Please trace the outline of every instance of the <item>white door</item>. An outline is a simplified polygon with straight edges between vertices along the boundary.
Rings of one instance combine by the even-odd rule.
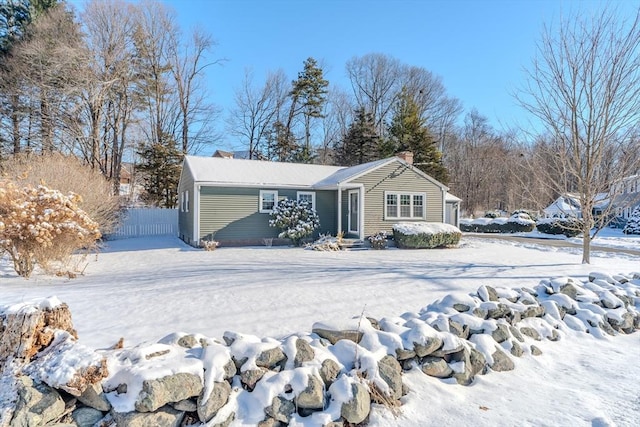
[[[360,220],[359,213],[359,193],[356,189],[348,192],[348,201],[349,199],[348,207],[349,211],[348,216],[348,232],[351,233],[359,234],[359,224]]]

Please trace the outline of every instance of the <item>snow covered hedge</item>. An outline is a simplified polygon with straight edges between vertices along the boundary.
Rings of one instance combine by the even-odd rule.
[[[461,231],[456,227],[448,224],[442,223],[412,222],[398,223],[393,225],[393,234],[396,246],[399,248],[414,249],[426,249],[451,246],[457,245],[461,237]]]
[[[544,219],[537,220],[536,226],[537,230],[541,233],[555,235],[563,234],[567,237],[574,237],[580,235],[582,232],[582,220],[575,218],[548,218]]]
[[[460,221],[460,230],[466,232],[493,233],[507,233],[530,232],[534,230],[536,223],[525,213],[517,213],[508,218],[502,217],[496,218],[492,218],[462,219]]]

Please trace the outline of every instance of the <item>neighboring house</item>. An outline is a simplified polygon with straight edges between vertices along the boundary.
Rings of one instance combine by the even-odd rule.
[[[216,150],[212,156],[213,157],[225,158],[232,159],[249,159],[250,155],[248,150],[230,152],[222,150]],[[252,158],[254,160],[265,160],[260,153],[254,152]]]
[[[341,230],[348,237],[363,238],[381,231],[391,232],[393,224],[402,221],[445,222],[446,218],[457,226],[460,199],[447,195],[447,187],[421,171],[399,157],[393,157],[351,167],[344,167],[248,160],[230,158],[185,156],[179,184],[179,237],[188,243],[197,247],[201,240],[214,239],[228,245],[248,245],[263,244],[263,239],[276,238],[280,231],[269,226],[270,212],[278,201],[288,198],[309,201],[319,216],[321,227],[315,232],[335,235]]]
[[[625,222],[628,220],[636,206],[640,205],[640,174],[636,174],[625,178],[613,184],[610,191],[610,195],[613,205],[615,216]]]
[[[582,214],[581,203],[578,195],[568,193],[559,197],[552,203],[542,211],[545,218],[567,218],[571,217],[576,218],[583,218]],[[595,196],[594,205],[592,212],[594,216],[601,215],[609,202],[608,195],[605,193],[599,193]]]

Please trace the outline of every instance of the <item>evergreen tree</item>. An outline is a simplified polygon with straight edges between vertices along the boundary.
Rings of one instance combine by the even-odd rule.
[[[623,234],[640,234],[640,204],[634,208],[634,209],[625,226],[623,230]]]
[[[379,153],[379,146],[380,138],[376,130],[375,122],[372,114],[367,112],[363,109],[357,109],[355,112],[355,118],[349,127],[347,133],[339,145],[335,147],[337,164],[345,166],[351,166],[368,162],[380,158]]]
[[[311,143],[311,133],[312,119],[325,117],[322,112],[326,101],[328,81],[323,78],[323,71],[318,65],[316,60],[311,57],[304,61],[304,70],[298,74],[298,79],[292,82],[292,89],[289,95],[291,99],[288,118],[285,124],[285,133],[294,143],[287,143],[294,149],[285,157],[289,159],[284,161],[295,161],[309,163],[314,159],[313,150]],[[299,139],[304,141],[300,147],[295,143],[294,131],[293,129],[295,120],[302,115],[303,128],[304,136]]]
[[[381,146],[381,157],[388,157],[402,151],[411,151],[414,156],[414,166],[441,182],[446,184],[448,180],[447,171],[442,162],[442,154],[437,147],[437,142],[427,127],[424,120],[420,115],[418,105],[410,94],[404,88],[395,104],[392,120],[388,130],[389,137]]]
[[[161,141],[147,145],[141,147],[137,154],[142,158],[142,163],[136,166],[136,170],[141,172],[144,184],[145,194],[142,199],[149,204],[167,208],[174,208],[177,204],[177,188],[180,176],[181,164],[183,155],[180,150],[176,148],[176,144],[175,140],[166,134],[163,134]]]

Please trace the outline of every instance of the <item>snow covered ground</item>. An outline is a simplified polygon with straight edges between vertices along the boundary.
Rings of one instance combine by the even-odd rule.
[[[193,249],[172,238],[131,239],[108,242],[101,254],[88,258],[85,274],[73,280],[36,274],[28,281],[15,276],[6,258],[0,262],[0,305],[18,303],[55,295],[70,306],[81,343],[96,348],[109,347],[124,336],[126,346],[157,340],[173,332],[197,333],[220,339],[225,331],[281,338],[296,332],[308,332],[315,321],[349,319],[362,314],[379,319],[416,311],[451,292],[475,292],[480,285],[510,287],[535,286],[542,279],[564,276],[585,280],[589,272],[626,273],[640,270],[640,259],[630,255],[592,252],[592,265],[581,265],[581,250],[486,240],[465,236],[457,249],[318,252],[294,248],[223,248],[210,252]],[[640,419],[640,333],[601,339],[584,334],[568,333],[560,342],[541,341],[542,356],[517,358],[515,371],[479,376],[470,387],[458,386],[412,371],[404,376],[411,390],[397,419],[385,410],[376,410],[371,419],[371,426],[479,425],[484,426],[515,425],[636,426]],[[610,246],[639,248],[638,236],[611,235],[599,237]]]

